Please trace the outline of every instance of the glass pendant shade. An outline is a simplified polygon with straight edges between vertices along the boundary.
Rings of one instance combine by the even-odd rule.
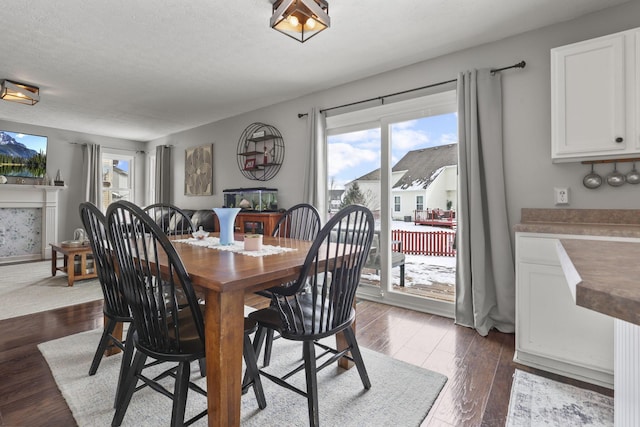
[[[299,41],[304,42],[330,26],[330,18],[328,14],[328,3],[324,0],[276,0],[273,4],[273,14],[270,21],[271,27],[278,31]]]

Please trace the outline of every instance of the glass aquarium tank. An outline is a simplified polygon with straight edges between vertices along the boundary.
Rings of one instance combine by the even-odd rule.
[[[229,189],[223,190],[224,200],[224,207],[233,208],[240,208],[244,211],[269,212],[278,210],[277,189],[261,187],[247,188]]]

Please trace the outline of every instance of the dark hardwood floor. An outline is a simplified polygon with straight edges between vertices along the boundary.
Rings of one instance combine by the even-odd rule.
[[[470,329],[454,325],[451,319],[361,300],[357,306],[357,334],[360,345],[419,366],[445,374],[449,378],[423,425],[430,426],[503,426],[507,413],[512,375],[516,367],[551,378],[612,395],[609,390],[517,365],[512,361],[514,350],[514,336],[493,331],[485,338]],[[0,321],[0,426],[76,426],[71,413],[53,379],[46,362],[37,348],[38,343],[100,327],[102,323],[102,303],[93,302]],[[247,305],[262,306],[267,300],[256,296],[248,296]]]

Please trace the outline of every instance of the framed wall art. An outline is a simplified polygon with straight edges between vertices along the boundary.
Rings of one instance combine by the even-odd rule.
[[[208,196],[213,194],[213,144],[208,144],[191,148],[185,149],[185,196]]]

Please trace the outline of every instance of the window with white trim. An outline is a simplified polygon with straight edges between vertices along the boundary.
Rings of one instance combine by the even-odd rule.
[[[102,208],[103,213],[111,203],[120,200],[134,201],[134,188],[133,184],[134,178],[134,155],[109,153],[103,152],[102,157]]]
[[[447,293],[445,298],[431,292],[431,286],[420,286],[427,273],[421,273],[411,277],[413,267],[426,265],[422,261],[406,258],[406,265],[414,264],[406,270],[412,292],[407,292],[401,285],[399,268],[393,268],[394,256],[400,249],[393,243],[395,239],[403,239],[411,233],[430,233],[421,226],[404,223],[407,219],[411,222],[411,212],[418,203],[417,195],[422,194],[422,210],[445,208],[447,200],[457,200],[457,175],[437,172],[457,171],[457,156],[428,156],[441,146],[448,148],[437,154],[457,152],[451,149],[457,142],[457,93],[453,88],[447,91],[342,113],[335,112],[326,116],[326,143],[324,156],[319,156],[320,166],[325,175],[325,188],[336,189],[347,188],[347,184],[357,182],[376,221],[375,226],[379,234],[378,254],[381,268],[373,274],[365,272],[357,295],[412,308],[418,306],[426,311],[454,315],[455,285],[446,284]],[[413,293],[419,287],[426,292]],[[429,252],[424,244],[420,251]],[[428,189],[423,185],[427,182],[431,183]],[[425,253],[418,256],[428,257],[432,256]]]

